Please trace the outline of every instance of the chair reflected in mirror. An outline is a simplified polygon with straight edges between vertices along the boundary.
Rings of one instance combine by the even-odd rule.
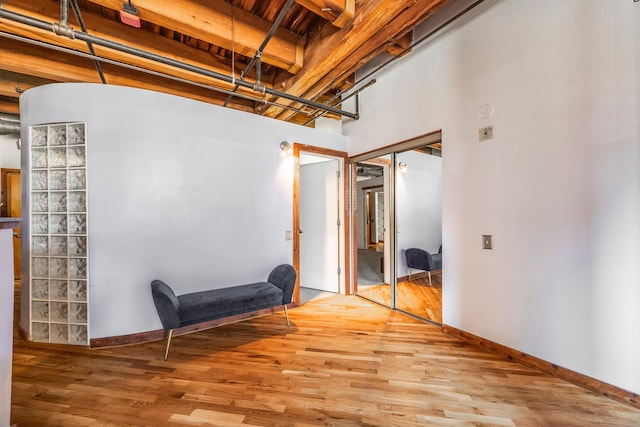
[[[432,254],[425,250],[418,248],[410,248],[406,249],[405,253],[407,266],[409,270],[409,281],[411,281],[413,269],[425,271],[428,273],[429,282],[429,286],[432,286],[431,272],[441,270],[442,268],[442,244],[439,249],[438,253]]]

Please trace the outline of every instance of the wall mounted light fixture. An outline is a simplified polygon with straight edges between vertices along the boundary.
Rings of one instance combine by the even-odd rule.
[[[282,151],[290,154],[293,153],[293,149],[292,145],[288,142],[286,141],[282,141],[280,144],[280,148]]]
[[[405,171],[407,167],[407,163],[403,162],[399,162],[398,165],[398,169],[401,171]]]

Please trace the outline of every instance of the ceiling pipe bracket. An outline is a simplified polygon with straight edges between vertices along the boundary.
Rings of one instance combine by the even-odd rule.
[[[74,29],[67,24],[65,23],[52,23],[52,31],[57,35],[70,38],[71,39],[75,39],[75,33]]]

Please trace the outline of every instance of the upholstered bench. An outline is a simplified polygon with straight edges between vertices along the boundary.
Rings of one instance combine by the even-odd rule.
[[[167,336],[167,343],[164,360],[167,360],[169,350],[174,329],[253,312],[283,305],[288,327],[289,319],[286,304],[291,303],[296,277],[296,273],[293,267],[287,264],[282,264],[273,269],[266,282],[261,282],[185,294],[177,296],[169,285],[160,280],[152,280],[151,285],[153,300],[163,327]]]

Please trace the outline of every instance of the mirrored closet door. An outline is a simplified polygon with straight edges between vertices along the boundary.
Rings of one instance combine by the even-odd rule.
[[[352,159],[353,188],[354,270],[354,294],[391,308],[397,309],[438,324],[442,323],[442,176],[441,133],[437,132],[395,145],[374,153],[370,156],[357,156]]]

